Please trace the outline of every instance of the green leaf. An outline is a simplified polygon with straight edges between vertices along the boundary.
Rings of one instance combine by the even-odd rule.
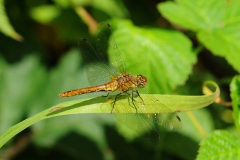
[[[46,72],[40,65],[36,56],[30,56],[25,58],[22,62],[9,66],[6,65],[5,67],[1,66],[1,70],[0,101],[0,132],[4,131],[10,126],[19,121],[22,117],[26,108],[33,99],[37,96],[35,93],[39,92],[40,86],[43,86],[42,82],[46,76]]]
[[[158,7],[159,11],[168,19],[172,22],[194,31],[197,32],[197,36],[200,42],[212,52],[216,55],[223,57],[238,71],[240,71],[240,64],[237,59],[240,59],[240,54],[238,54],[240,51],[240,34],[238,34],[240,26],[240,2],[236,0],[231,1],[219,0],[201,1],[203,0],[189,1],[179,0],[176,2],[168,2],[159,4]]]
[[[240,131],[240,76],[236,76],[232,81],[230,86],[231,92],[231,96],[233,107],[233,115],[235,123],[236,126],[239,131]]]
[[[199,153],[197,157],[197,160],[207,160],[205,159],[212,160],[217,160],[221,159],[225,160],[230,159],[236,159],[234,160],[240,159],[240,141],[239,137],[237,137],[225,131],[216,131],[209,135],[201,142],[200,147]]]
[[[40,92],[36,92],[38,97],[29,108],[30,112],[30,115],[35,114],[47,108],[52,105],[64,100],[64,99],[59,99],[58,94],[64,91],[69,90],[69,88],[73,88],[72,89],[80,87],[86,87],[87,83],[87,82],[84,81],[80,70],[79,69],[80,64],[81,66],[81,62],[80,55],[78,49],[73,49],[69,51],[68,51],[66,55],[60,62],[58,66],[54,69],[48,72],[49,73],[46,79],[42,80],[45,83],[41,86],[41,90]],[[39,101],[39,97],[41,97],[42,101],[40,103]],[[86,86],[84,86],[80,84],[84,84]],[[68,99],[71,100],[72,98]]]
[[[76,8],[77,5],[86,7],[91,6],[112,17],[124,18],[128,16],[128,14],[129,14],[127,9],[122,2],[123,1],[115,0],[103,0],[105,1],[99,0],[90,0],[92,1],[86,0],[74,0],[72,1]],[[96,13],[91,13],[95,15],[94,17],[101,15],[98,11],[97,13],[96,10],[92,10],[92,12],[96,11],[94,12]],[[55,0],[56,3],[60,4],[59,2],[62,0]]]
[[[124,18],[128,16],[129,14],[127,9],[122,2],[123,1],[113,0],[103,0],[105,1],[99,0],[95,0],[91,1],[93,2],[92,6],[104,12],[105,12],[112,17]]]
[[[46,24],[50,22],[54,19],[60,14],[60,9],[53,5],[41,5],[43,6],[39,6],[31,9],[30,12],[31,17],[37,21],[38,22]]]
[[[64,115],[76,114],[91,113],[110,113],[110,111],[100,109],[100,105],[104,103],[110,105],[106,100],[106,97],[98,97],[96,98],[64,102],[56,105],[37,114],[21,122],[10,128],[0,136],[0,148],[10,139],[18,133],[24,129],[37,122],[49,118]],[[170,108],[174,112],[182,112],[200,108],[204,107],[214,102],[219,95],[219,89],[216,83],[210,81],[206,82],[204,88],[207,85],[213,85],[216,90],[212,94],[200,96],[192,96],[164,95],[154,95],[159,101]],[[141,94],[142,98],[146,99],[151,95],[147,95]],[[161,108],[156,109],[161,113]],[[166,112],[165,108],[162,112]]]
[[[126,67],[128,72],[134,74],[141,74],[145,76],[149,79],[148,88],[152,93],[168,93],[174,89],[179,85],[184,84],[190,73],[191,73],[193,64],[196,62],[196,54],[193,53],[191,49],[191,43],[187,37],[180,33],[175,31],[166,30],[154,28],[142,28],[135,26],[128,21],[121,21],[117,23],[116,28],[113,27],[114,31],[115,39],[120,51],[122,54],[125,61]]]
[[[23,37],[16,32],[11,25],[8,18],[6,13],[5,11],[4,4],[4,0],[0,0],[0,31],[6,35],[18,41],[22,41],[23,39]]]

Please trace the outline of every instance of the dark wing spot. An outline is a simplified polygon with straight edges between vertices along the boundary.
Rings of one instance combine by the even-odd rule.
[[[176,117],[181,123],[181,120],[179,116],[176,116]]]

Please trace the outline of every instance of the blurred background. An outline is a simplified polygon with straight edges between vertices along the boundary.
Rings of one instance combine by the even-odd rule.
[[[176,132],[162,132],[160,136],[160,145],[142,143],[142,137],[118,122],[112,114],[83,114],[63,116],[48,119],[37,123],[23,131],[3,146],[0,151],[0,159],[87,159],[173,159],[196,159],[199,144],[206,134],[217,129],[227,129],[234,132],[231,105],[227,103],[230,98],[229,85],[233,76],[237,73],[236,69],[223,58],[215,55],[201,43],[197,39],[196,30],[172,23],[167,19],[161,6],[170,1],[148,0],[42,0],[35,1],[27,0],[1,0],[1,8],[7,14],[1,13],[2,19],[9,20],[11,27],[8,35],[3,28],[7,26],[2,20],[0,38],[0,133],[23,120],[61,102],[92,97],[97,95],[89,94],[61,99],[58,94],[65,91],[89,86],[78,46],[79,39],[85,36],[94,46],[97,27],[100,22],[107,22],[111,24],[117,45],[124,58],[127,70],[133,74],[142,74],[147,76],[149,81],[148,89],[151,93],[166,94],[201,95],[202,84],[206,80],[212,80],[218,83],[221,89],[221,97],[226,103],[222,104],[214,104],[206,108],[193,111],[191,115],[179,112],[183,125],[182,131]],[[200,131],[196,125],[196,121],[200,126]]]

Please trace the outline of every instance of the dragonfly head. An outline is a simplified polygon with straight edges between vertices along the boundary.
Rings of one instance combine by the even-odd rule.
[[[137,75],[136,79],[137,81],[137,86],[138,88],[142,88],[146,86],[145,85],[147,84],[147,78],[145,76],[141,75]]]

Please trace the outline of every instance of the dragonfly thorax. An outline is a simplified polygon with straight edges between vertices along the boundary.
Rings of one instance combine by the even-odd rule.
[[[132,76],[131,74],[125,73],[118,77],[110,83],[113,86],[114,86],[115,83],[117,86],[114,90],[118,90],[125,91],[134,89],[139,88],[143,88],[147,84],[147,80],[146,77],[142,76],[143,75]],[[113,88],[115,87],[111,87]]]

